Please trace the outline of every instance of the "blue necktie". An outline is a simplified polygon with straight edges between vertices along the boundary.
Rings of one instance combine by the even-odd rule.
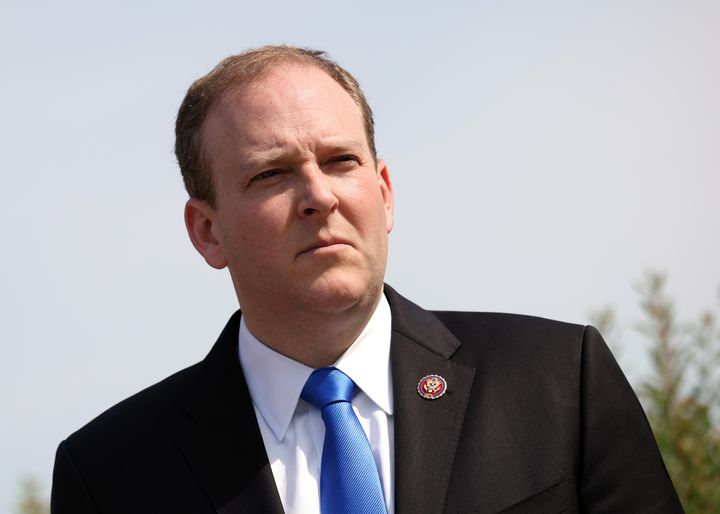
[[[352,513],[357,514],[386,514],[387,512],[378,472],[369,442],[352,408],[351,402],[355,386],[354,382],[337,368],[321,368],[314,371],[308,379],[301,394],[304,400],[321,410],[321,414],[325,425],[325,433],[322,457],[320,486],[321,494],[321,513],[326,514]]]

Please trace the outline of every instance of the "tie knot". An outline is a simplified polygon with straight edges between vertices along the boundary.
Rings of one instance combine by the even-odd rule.
[[[311,374],[306,383],[301,394],[301,398],[321,410],[329,404],[339,402],[351,402],[355,387],[354,382],[346,375],[335,367],[319,368]]]

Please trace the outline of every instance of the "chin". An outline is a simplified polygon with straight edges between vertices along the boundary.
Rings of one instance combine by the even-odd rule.
[[[330,313],[336,313],[343,312],[356,307],[360,308],[376,301],[378,293],[382,291],[382,281],[370,280],[365,277],[355,277],[346,273],[339,276],[323,276],[310,285],[304,293],[306,305],[314,310]]]

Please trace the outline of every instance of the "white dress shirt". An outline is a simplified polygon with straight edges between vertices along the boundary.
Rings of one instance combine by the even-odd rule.
[[[263,344],[250,332],[242,317],[239,332],[239,356],[277,488],[286,513],[320,514],[320,470],[325,428],[319,410],[300,398],[301,391],[313,369],[274,351]],[[357,386],[352,406],[370,443],[377,466],[389,514],[394,512],[393,426],[392,413],[393,405],[390,360],[391,312],[383,294],[376,310],[358,338],[334,365],[352,379]]]

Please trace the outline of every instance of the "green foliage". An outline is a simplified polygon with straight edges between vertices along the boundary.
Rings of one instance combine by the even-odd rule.
[[[673,304],[665,292],[666,277],[658,273],[648,273],[638,288],[644,320],[636,327],[649,340],[652,374],[638,385],[637,390],[642,400],[670,475],[687,514],[720,513],[720,331],[717,315],[707,311],[696,321],[684,324],[677,321]]]
[[[38,482],[31,478],[21,480],[20,487],[20,495],[15,510],[15,514],[49,514],[50,510],[47,502],[41,499],[40,488]]]

